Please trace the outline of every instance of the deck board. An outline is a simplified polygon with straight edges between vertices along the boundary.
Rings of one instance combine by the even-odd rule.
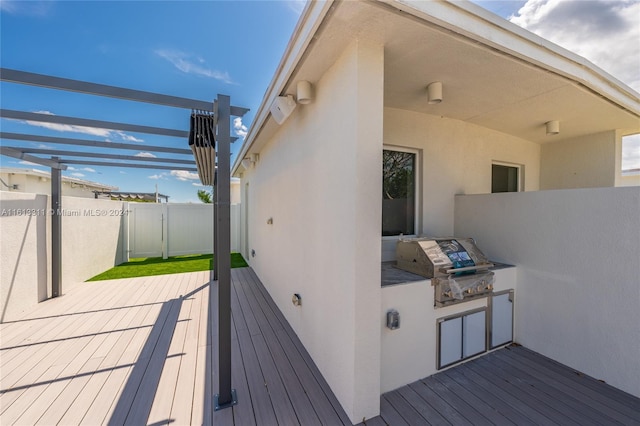
[[[0,424],[192,424],[212,426],[226,425],[338,425],[351,423],[300,340],[251,268],[232,269],[232,385],[238,392],[239,404],[229,409],[213,412],[213,395],[217,390],[217,283],[210,284],[209,272],[84,283],[60,298],[46,301],[21,317],[1,324]],[[628,394],[524,348],[512,346],[449,369],[381,396],[381,416],[366,420],[365,425],[464,424],[515,424],[519,425],[610,424],[636,425],[640,423],[640,400]]]
[[[83,283],[61,297],[43,302],[22,317],[1,324],[0,419],[1,424],[156,424],[240,425],[341,424],[346,415],[335,398],[317,378],[319,373],[300,350],[301,345],[294,333],[284,332],[283,317],[253,272],[247,269],[232,270],[232,385],[238,391],[239,404],[230,409],[213,412],[213,395],[217,389],[217,282],[210,286],[210,272],[205,272]]]
[[[512,345],[446,370],[381,396],[381,416],[366,421],[360,425],[379,424],[417,424],[422,422],[415,416],[416,412],[431,424],[457,424],[576,425],[599,425],[608,424],[635,425],[640,424],[640,399],[520,346]]]

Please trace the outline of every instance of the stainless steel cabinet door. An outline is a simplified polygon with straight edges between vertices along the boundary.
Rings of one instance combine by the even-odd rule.
[[[486,311],[480,311],[463,317],[463,359],[486,351]]]
[[[492,348],[511,342],[513,339],[513,292],[509,292],[492,296],[491,325],[491,348]]]
[[[439,325],[440,346],[439,351],[439,368],[458,361],[462,359],[462,317],[442,321]]]

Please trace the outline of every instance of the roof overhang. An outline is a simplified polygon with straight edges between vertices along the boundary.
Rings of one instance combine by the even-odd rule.
[[[308,2],[253,122],[233,168],[234,175],[243,171],[242,160],[262,147],[279,128],[270,115],[269,107],[278,95],[295,94],[296,82],[303,79],[316,84],[352,39],[371,39],[385,46],[385,76],[384,103],[386,107],[408,110],[460,120],[542,144],[616,129],[628,134],[640,131],[640,94],[581,57],[531,33],[469,2],[456,1],[382,0],[377,2],[346,1]],[[426,86],[433,81],[443,81],[444,101],[436,106],[427,103]],[[562,126],[561,134],[551,137],[546,135],[545,122],[558,119]]]

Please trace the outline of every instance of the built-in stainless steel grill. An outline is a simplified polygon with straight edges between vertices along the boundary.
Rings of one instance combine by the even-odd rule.
[[[494,274],[490,269],[493,265],[477,247],[474,240],[470,238],[437,238],[422,237],[418,238],[408,238],[399,240],[396,249],[397,267],[402,269],[431,279],[434,290],[435,307],[441,307],[481,297],[485,297],[493,292]]]

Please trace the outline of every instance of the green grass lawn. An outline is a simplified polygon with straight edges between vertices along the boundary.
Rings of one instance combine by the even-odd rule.
[[[94,281],[137,277],[168,274],[192,272],[209,270],[213,269],[213,258],[211,254],[206,255],[192,255],[174,256],[164,260],[160,257],[154,258],[133,258],[128,262],[124,263],[91,278],[86,281]],[[240,253],[231,253],[231,267],[235,268],[248,266]]]

